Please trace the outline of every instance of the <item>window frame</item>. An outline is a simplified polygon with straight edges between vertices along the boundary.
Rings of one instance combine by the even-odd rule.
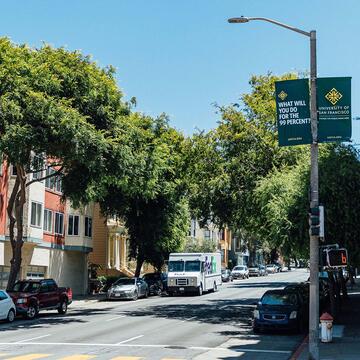
[[[84,236],[87,237],[92,238],[92,217],[88,216],[85,216],[84,219]]]
[[[68,227],[67,235],[70,236],[79,236],[80,234],[80,215],[74,214],[68,214],[68,220],[67,229]],[[75,235],[75,221],[76,217],[78,219],[77,222],[77,232]],[[70,217],[72,217],[72,222],[70,222]],[[72,223],[72,226],[70,226],[70,223]],[[71,234],[70,232],[71,229]]]
[[[31,201],[30,214],[30,226],[36,228],[42,228],[43,208],[43,204],[39,202],[35,201]],[[34,224],[32,223],[33,217],[33,204],[37,205],[36,206],[35,223],[37,219],[38,220],[40,221],[39,226],[38,224]],[[40,215],[38,219],[36,218],[38,217],[37,214],[38,206],[40,206]]]
[[[55,211],[54,214],[54,233],[55,235],[59,235],[64,236],[64,213]],[[62,226],[61,233],[59,232],[57,232],[57,228],[56,224],[57,222],[57,215],[59,215],[62,220]]]
[[[51,234],[53,234],[54,230],[54,211],[50,209],[46,208],[44,208],[43,224],[43,228],[44,232]],[[51,213],[50,220],[51,218],[51,230],[46,229],[45,226],[45,212]]]

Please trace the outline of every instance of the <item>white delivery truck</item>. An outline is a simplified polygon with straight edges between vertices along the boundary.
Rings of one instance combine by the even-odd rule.
[[[218,286],[222,284],[221,273],[221,255],[220,251],[215,253],[171,253],[169,257],[168,268],[168,292],[170,296],[176,293],[195,293],[200,296],[202,295],[204,291],[217,291]]]

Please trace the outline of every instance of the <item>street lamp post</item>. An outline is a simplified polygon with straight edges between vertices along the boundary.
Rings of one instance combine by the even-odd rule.
[[[311,164],[310,187],[311,191],[310,200],[310,208],[318,207],[319,203],[318,180],[318,124],[316,98],[316,79],[317,75],[316,52],[316,31],[307,32],[271,19],[260,17],[239,17],[227,19],[229,23],[244,23],[255,20],[266,21],[301,34],[310,38],[310,103],[311,125],[312,140],[311,149]],[[313,235],[309,230],[310,236],[310,291],[309,314],[309,359],[314,360],[319,360],[318,328],[319,318],[319,279],[318,275],[319,267],[319,235]]]

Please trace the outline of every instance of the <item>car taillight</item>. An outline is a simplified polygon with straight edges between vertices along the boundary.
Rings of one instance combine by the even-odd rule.
[[[72,299],[72,294],[73,296],[72,291],[72,290],[73,289],[69,288],[67,293],[68,293],[69,300],[70,299]]]

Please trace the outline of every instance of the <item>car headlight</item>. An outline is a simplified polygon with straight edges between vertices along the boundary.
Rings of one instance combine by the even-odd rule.
[[[297,311],[292,311],[290,314],[289,319],[296,319],[297,317]]]
[[[259,310],[254,310],[254,318],[256,319],[260,319],[260,314]]]
[[[17,304],[23,304],[27,302],[27,299],[25,298],[20,298],[17,300]]]

